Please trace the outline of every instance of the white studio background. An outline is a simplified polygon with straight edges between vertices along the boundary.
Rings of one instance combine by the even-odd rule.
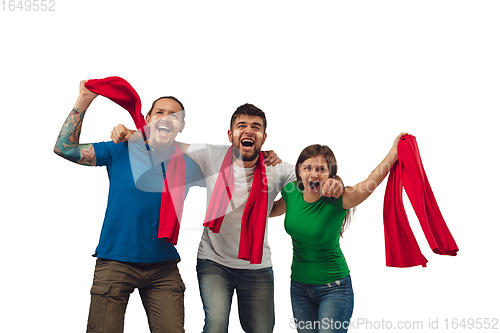
[[[268,118],[268,138],[263,148],[275,150],[282,159],[294,164],[301,150],[311,143],[328,144],[337,155],[340,175],[348,186],[363,180],[387,153],[395,137],[403,130],[416,135],[424,166],[440,208],[460,249],[457,257],[442,257],[431,253],[408,201],[406,207],[415,234],[429,266],[399,269],[385,267],[382,208],[386,181],[358,210],[355,221],[340,243],[351,270],[355,294],[354,320],[367,322],[351,330],[361,332],[382,330],[382,322],[405,323],[404,331],[423,331],[406,323],[422,322],[424,329],[437,320],[441,332],[456,319],[499,318],[498,255],[498,149],[496,138],[500,100],[500,4],[496,1],[212,1],[55,1],[54,11],[10,10],[8,0],[0,3],[0,81],[3,142],[10,140],[2,155],[1,246],[2,255],[2,327],[5,332],[52,332],[85,331],[94,263],[91,256],[97,244],[106,205],[108,184],[105,168],[89,168],[67,162],[51,152],[60,129],[77,98],[79,80],[119,75],[136,87],[146,111],[157,96],[173,95],[182,100],[187,110],[186,126],[179,141],[226,144],[230,116],[237,106],[249,101],[265,111]],[[178,248],[182,258],[180,269],[186,285],[186,332],[201,332],[204,318],[195,272],[196,254],[206,202],[204,189],[194,189],[188,196]],[[275,276],[276,333],[293,332],[289,290],[291,244],[280,217],[268,221]],[[97,98],[85,118],[80,142],[106,141],[113,126],[119,123],[134,127],[127,113],[105,98]],[[132,294],[125,322],[125,332],[148,332],[146,317],[137,293]],[[229,332],[242,332],[237,315],[237,303],[233,301]]]

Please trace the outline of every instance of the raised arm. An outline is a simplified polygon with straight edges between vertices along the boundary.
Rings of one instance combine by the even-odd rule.
[[[407,133],[400,133],[394,141],[392,148],[384,159],[370,174],[367,179],[359,183],[352,187],[345,188],[343,199],[343,208],[348,209],[356,206],[362,202],[371,195],[371,194],[384,179],[387,175],[397,159],[397,146],[402,136],[407,135]]]
[[[341,178],[340,178],[337,174],[333,180],[333,178],[329,178],[323,185],[322,192],[322,196],[326,197],[330,197],[339,198],[344,192],[344,184]]]
[[[95,97],[99,96],[84,87],[86,81],[80,81],[80,91],[79,96],[71,112],[64,123],[59,134],[58,138],[54,147],[54,152],[58,155],[71,161],[78,164],[96,166],[96,159],[94,149],[92,144],[79,144],[80,136],[83,119],[86,111]]]

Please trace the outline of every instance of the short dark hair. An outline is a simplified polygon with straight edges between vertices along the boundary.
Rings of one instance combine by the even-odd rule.
[[[316,145],[311,145],[305,148],[300,154],[296,164],[295,169],[297,184],[300,190],[304,190],[304,186],[300,177],[300,167],[304,161],[310,158],[321,155],[325,158],[328,164],[329,172],[329,178],[335,178],[337,171],[337,162],[334,154],[332,150],[328,146],[324,145],[314,144]]]
[[[185,118],[185,110],[183,104],[176,98],[172,96],[165,96],[158,98],[154,101],[153,102],[151,108],[147,114],[147,115],[151,116],[152,110],[153,110],[156,103],[158,101],[162,99],[170,99],[178,103],[180,106],[183,112],[182,113],[183,117],[182,118],[183,122]]]
[[[264,132],[266,131],[267,123],[266,117],[264,112],[260,109],[252,104],[247,103],[238,107],[231,117],[230,128],[232,130],[234,124],[237,118],[241,115],[257,116],[262,118],[263,122]]]

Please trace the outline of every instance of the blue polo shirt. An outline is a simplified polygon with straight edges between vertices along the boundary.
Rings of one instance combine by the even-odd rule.
[[[158,231],[162,192],[164,181],[164,172],[167,168],[170,152],[166,152],[162,156],[158,156],[141,140],[137,143],[124,143],[102,142],[93,144],[95,152],[97,166],[106,166],[109,179],[109,190],[107,207],[99,241],[94,256],[101,258],[127,262],[146,263],[162,262],[179,258],[177,251],[171,243],[157,237]],[[185,197],[191,186],[206,186],[203,174],[197,165],[189,158],[184,156],[186,167],[186,176]]]

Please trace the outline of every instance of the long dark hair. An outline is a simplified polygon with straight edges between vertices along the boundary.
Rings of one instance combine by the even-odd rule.
[[[307,147],[302,151],[299,157],[295,166],[295,170],[298,188],[302,191],[304,190],[304,185],[300,177],[300,167],[304,161],[310,158],[322,155],[328,163],[329,174],[329,178],[335,178],[337,174],[337,161],[333,152],[328,146],[324,145],[315,144]],[[352,220],[354,213],[355,208],[350,208],[347,212],[345,217],[341,228],[340,235],[342,237],[344,232],[346,231],[350,224]]]

